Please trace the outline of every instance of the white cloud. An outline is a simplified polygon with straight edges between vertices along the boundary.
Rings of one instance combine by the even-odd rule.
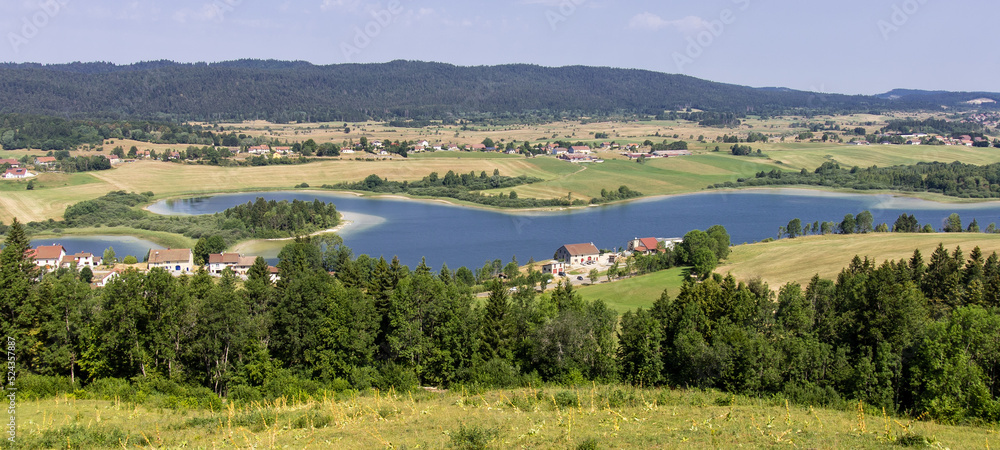
[[[632,17],[627,28],[638,30],[651,31],[655,31],[666,28],[671,28],[684,33],[690,33],[702,30],[708,27],[708,22],[700,17],[696,16],[689,16],[676,20],[667,20],[653,13],[645,12]]]

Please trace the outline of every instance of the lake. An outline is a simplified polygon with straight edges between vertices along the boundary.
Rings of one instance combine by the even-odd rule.
[[[148,208],[157,214],[180,215],[212,214],[262,197],[268,200],[319,200],[334,203],[347,220],[355,222],[340,233],[345,242],[355,253],[390,258],[397,255],[403,264],[413,267],[425,256],[430,267],[438,268],[445,262],[453,269],[463,266],[476,268],[493,259],[508,261],[514,256],[522,265],[532,258],[539,261],[551,258],[557,249],[564,244],[592,242],[601,249],[619,248],[635,237],[681,237],[691,229],[705,229],[715,224],[726,226],[734,244],[753,242],[776,236],[779,228],[797,217],[805,223],[828,221],[840,222],[845,215],[870,210],[875,219],[875,224],[886,223],[890,226],[903,212],[915,215],[921,225],[928,223],[939,229],[948,215],[957,211],[967,225],[975,217],[983,230],[990,222],[1000,222],[1000,202],[969,204],[948,204],[888,195],[841,194],[807,190],[782,189],[727,192],[711,192],[647,199],[625,203],[567,211],[523,212],[516,213],[455,206],[438,202],[383,198],[360,197],[348,194],[316,192],[281,192],[226,194],[200,198],[162,201]],[[273,261],[281,244],[257,253]]]

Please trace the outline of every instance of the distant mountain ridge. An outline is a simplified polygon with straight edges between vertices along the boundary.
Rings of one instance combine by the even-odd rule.
[[[159,60],[123,65],[101,62],[49,65],[0,63],[0,113],[28,113],[60,116],[192,120],[352,121],[395,118],[440,119],[531,114],[556,117],[563,115],[659,114],[664,111],[690,108],[720,113],[755,114],[864,112],[891,109],[938,109],[942,106],[955,107],[970,99],[956,93],[932,93],[925,96],[902,90],[898,97],[821,94],[782,88],[754,88],[707,81],[687,76],[632,69],[573,66],[553,68],[524,64],[466,67],[440,63],[401,61],[377,64],[347,64],[319,66],[303,61],[242,60],[213,63],[179,63]]]

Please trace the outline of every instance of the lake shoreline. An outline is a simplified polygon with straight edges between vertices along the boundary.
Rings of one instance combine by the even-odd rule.
[[[831,188],[801,185],[785,187],[757,187],[710,189],[682,193],[654,195],[615,201],[596,205],[528,208],[501,208],[460,201],[445,197],[421,197],[402,194],[392,194],[339,190],[304,189],[292,190],[283,189],[275,190],[250,190],[235,192],[231,191],[208,194],[180,195],[160,199],[143,207],[146,211],[157,214],[149,208],[160,202],[219,196],[261,193],[319,193],[339,195],[349,195],[362,198],[411,201],[487,211],[512,215],[530,215],[535,214],[574,211],[583,211],[592,208],[614,206],[632,203],[641,203],[681,197],[722,193],[739,193],[744,192],[820,196],[843,198],[856,195],[865,196],[887,196],[894,199],[906,199],[945,205],[951,205],[964,208],[994,204],[1000,204],[1000,199],[966,199],[925,192],[904,192],[888,190],[857,190],[845,188]]]

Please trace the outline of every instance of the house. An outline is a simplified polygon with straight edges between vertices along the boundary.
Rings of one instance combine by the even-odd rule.
[[[477,151],[483,151],[487,150],[487,146],[484,144],[476,144],[472,146],[472,150]]]
[[[190,273],[194,270],[193,252],[189,249],[177,249],[155,250],[150,251],[148,262],[148,269],[161,268],[166,270],[174,276]]]
[[[35,166],[49,166],[55,164],[57,160],[55,157],[45,156],[47,157],[37,157],[35,160]]]
[[[592,149],[588,146],[573,146],[569,148],[570,152],[568,153],[589,155],[592,151]]]
[[[14,159],[0,159],[0,166],[7,164],[12,168],[16,168],[20,167],[20,163],[18,160]]]
[[[578,154],[564,153],[566,154],[559,155],[558,158],[568,161],[576,163],[585,162],[590,162],[592,159],[590,155],[584,154]]]
[[[550,151],[551,155],[557,156],[568,153],[568,149],[560,147],[556,147],[558,148],[554,148]]]
[[[629,252],[636,252],[644,254],[650,254],[663,251],[659,247],[659,243],[660,241],[655,238],[636,238],[628,243],[627,248]]]
[[[270,277],[272,283],[275,283],[280,280],[280,272],[278,268],[274,266],[269,266],[268,269],[269,269]]]
[[[663,157],[691,156],[693,154],[688,150],[667,150],[663,151],[654,151],[652,154],[656,156]]]
[[[170,152],[168,157],[169,159],[174,160],[180,159],[180,153],[177,151],[174,151]]]
[[[233,269],[236,274],[240,276],[245,280],[250,269],[256,261],[256,256],[240,256],[239,260]]]
[[[235,272],[242,255],[235,253],[224,253],[220,254],[210,254],[208,262],[208,270],[211,275],[221,275],[225,268],[229,267]]]
[[[555,254],[555,259],[569,265],[580,265],[592,261],[596,262],[599,258],[600,252],[592,242],[587,244],[570,244],[560,247]]]
[[[382,141],[376,140],[371,143],[373,147],[380,148],[384,145]],[[424,146],[426,146],[426,144],[421,144]]]
[[[342,148],[340,151],[341,154],[354,154],[355,152],[355,150],[348,148],[344,147],[346,148]]]
[[[75,264],[77,270],[82,270],[83,267],[90,267],[92,269],[100,264],[101,258],[86,252],[83,252],[72,255],[65,255],[58,266],[65,268],[70,268]]]
[[[275,147],[274,149],[275,153],[279,154],[280,155],[287,155],[292,153],[292,148],[290,147]]]
[[[542,274],[550,274],[557,277],[560,273],[565,273],[566,267],[564,263],[554,260],[542,265]]]
[[[93,286],[98,287],[104,287],[114,279],[118,277],[120,273],[120,269],[116,269],[109,272],[95,272],[92,281]]]
[[[60,263],[66,255],[66,249],[60,245],[54,245],[50,246],[40,246],[34,249],[28,251],[28,256],[34,258],[35,264],[38,266],[49,270],[58,268]]]
[[[12,168],[7,170],[2,176],[5,179],[22,179],[27,178],[32,175],[23,168]]]
[[[258,155],[267,154],[271,153],[269,145],[263,145],[261,146],[253,146],[248,148],[248,153],[254,155]]]

